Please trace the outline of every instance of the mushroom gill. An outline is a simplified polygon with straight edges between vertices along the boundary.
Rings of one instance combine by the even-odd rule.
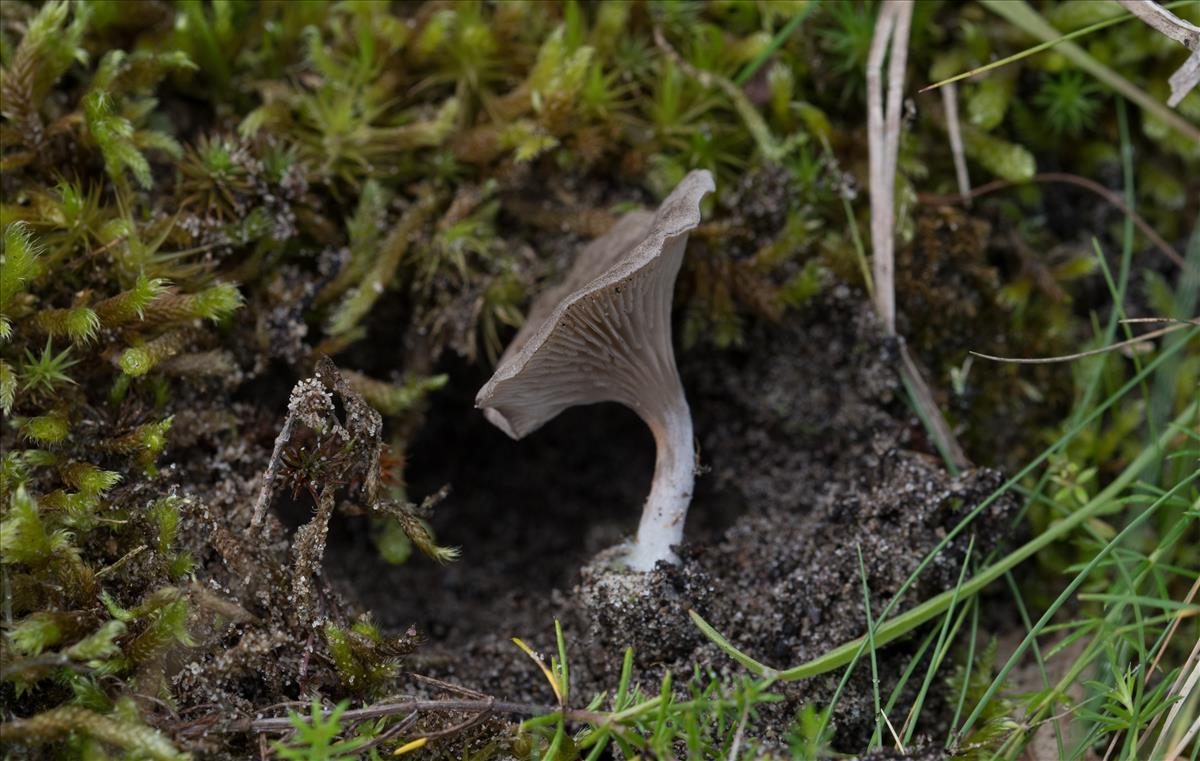
[[[633,409],[650,428],[656,441],[657,461],[653,480],[634,543],[624,559],[632,570],[650,571],[659,560],[677,561],[670,547],[680,542],[694,479],[694,455],[691,417],[675,363],[671,337],[671,301],[689,232],[700,223],[700,199],[715,188],[710,172],[699,170],[689,173],[654,212],[627,213],[611,230],[584,248],[564,283],[543,293],[533,304],[526,323],[506,350],[494,374],[477,395],[476,404],[492,423],[516,440],[532,432],[565,409],[575,405],[614,401]]]

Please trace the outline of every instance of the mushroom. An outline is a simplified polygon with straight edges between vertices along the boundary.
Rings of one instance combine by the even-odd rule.
[[[615,400],[634,410],[651,429],[656,443],[657,459],[650,493],[645,503],[636,538],[623,560],[632,570],[650,571],[659,560],[678,562],[671,547],[680,542],[694,481],[693,429],[690,414],[676,366],[671,339],[671,302],[689,232],[701,222],[700,199],[715,188],[710,172],[697,169],[686,176],[653,214],[638,211],[625,215],[609,231],[583,249],[563,284],[544,292],[532,305],[527,321],[506,350],[494,374],[476,395],[476,408],[483,408],[487,419],[514,439],[523,438],[570,406]]]

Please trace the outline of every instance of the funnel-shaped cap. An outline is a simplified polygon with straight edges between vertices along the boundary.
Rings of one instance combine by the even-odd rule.
[[[613,400],[629,406],[653,426],[666,411],[678,405],[683,396],[672,349],[670,313],[674,283],[682,262],[688,233],[700,223],[700,199],[715,188],[710,172],[700,170],[689,173],[653,214],[638,211],[624,216],[612,229],[584,248],[563,284],[546,292],[533,303],[526,323],[505,352],[496,371],[476,396],[476,406],[484,409],[489,420],[515,439],[524,437],[570,406]]]

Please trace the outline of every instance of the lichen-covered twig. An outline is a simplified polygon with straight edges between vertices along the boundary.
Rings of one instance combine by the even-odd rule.
[[[426,499],[420,507],[385,500],[382,487],[383,421],[379,412],[371,406],[327,356],[319,358],[313,377],[297,382],[289,399],[288,412],[274,446],[254,508],[250,525],[259,527],[280,480],[291,485],[294,492],[307,490],[317,505],[313,519],[298,531],[293,546],[293,593],[300,619],[308,623],[319,621],[312,578],[319,574],[325,547],[325,540],[340,489],[349,484],[351,498],[371,511],[394,517],[419,550],[441,563],[456,559],[458,549],[439,546],[421,519],[448,493],[446,488]],[[291,443],[302,427],[316,435],[316,442],[298,446]],[[340,418],[334,400],[335,394],[343,409]]]
[[[319,622],[321,617],[315,607],[316,594],[313,579],[320,574],[321,562],[324,554],[329,523],[334,510],[336,488],[328,484],[321,492],[316,511],[311,521],[298,530],[294,539],[292,549],[293,563],[292,592],[296,613],[301,621],[307,623]]]

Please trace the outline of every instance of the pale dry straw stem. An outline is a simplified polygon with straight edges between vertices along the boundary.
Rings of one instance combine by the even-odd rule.
[[[903,754],[907,753],[902,741],[892,723],[885,712],[881,711],[880,714],[884,721],[892,737],[895,744],[895,748],[899,753]]]
[[[888,335],[895,335],[895,299],[894,276],[895,244],[895,184],[901,125],[901,106],[913,5],[912,0],[886,0],[879,13],[866,68],[868,95],[868,126],[873,277],[876,309]],[[968,461],[934,401],[932,393],[906,347],[902,346],[902,371],[919,412],[930,427],[944,456],[957,467],[965,467]],[[883,60],[890,47],[886,108],[882,80]]]
[[[957,90],[955,84],[951,83],[942,88],[943,105],[945,112],[948,133],[956,175],[958,187],[964,204],[970,205],[971,187],[958,114]]]
[[[904,373],[908,381],[914,403],[919,409],[924,419],[929,426],[943,456],[959,469],[969,468],[970,462],[933,398],[932,392],[908,350],[907,345],[901,345],[901,351]]]
[[[1180,741],[1170,753],[1172,758],[1183,758],[1183,753],[1184,749],[1188,744],[1200,731],[1200,715],[1195,720]],[[1200,666],[1198,666],[1194,674],[1200,674]]]
[[[1200,641],[1198,641],[1188,661],[1191,670],[1182,686],[1179,681],[1183,679],[1184,674],[1188,673],[1186,664],[1169,695],[1179,698],[1171,708],[1150,758],[1160,758],[1158,754],[1166,741],[1180,711],[1189,700],[1200,680]],[[1183,758],[1183,751],[1200,730],[1200,714],[1193,722],[1164,757],[1170,759]]]
[[[748,721],[751,704],[748,700],[742,711],[733,740],[728,757],[729,761],[737,761],[740,751],[746,725]]]
[[[893,258],[894,172],[888,172],[888,140],[892,136],[884,119],[884,94],[881,80],[883,60],[894,31],[900,3],[893,0],[887,0],[882,7],[877,18],[866,70],[868,114],[869,168],[873,273],[877,310],[888,334],[895,334]]]
[[[900,138],[904,80],[906,71],[911,22],[914,6],[914,0],[892,0],[896,3],[895,22],[890,49],[888,76],[888,89],[886,111],[886,175],[894,181],[898,163],[898,147]],[[894,186],[888,186],[891,193]],[[891,218],[894,227],[894,214]]]
[[[1170,643],[1173,639],[1184,617],[1184,611],[1180,610],[1171,623],[1163,643],[1145,675],[1143,682],[1144,686],[1148,686],[1152,677],[1157,670],[1158,666]],[[1200,578],[1197,578],[1182,602],[1186,606],[1191,605],[1200,592]],[[1142,747],[1150,736],[1150,732],[1160,717],[1156,716],[1143,732],[1136,749],[1140,752]],[[1143,318],[1132,320],[1125,320],[1122,322],[1131,322],[1157,319],[1155,318]],[[1105,756],[1106,760],[1114,748],[1115,742],[1114,737],[1114,744],[1110,746]]]
[[[1168,755],[1164,756],[1162,752],[1177,717],[1200,680],[1200,640],[1198,640],[1167,694],[1168,699],[1178,695],[1180,699],[1176,701],[1167,714],[1155,745],[1150,754],[1149,758],[1175,758],[1180,756],[1181,752],[1200,724],[1200,717],[1197,717],[1197,723],[1190,728],[1182,739]]]

